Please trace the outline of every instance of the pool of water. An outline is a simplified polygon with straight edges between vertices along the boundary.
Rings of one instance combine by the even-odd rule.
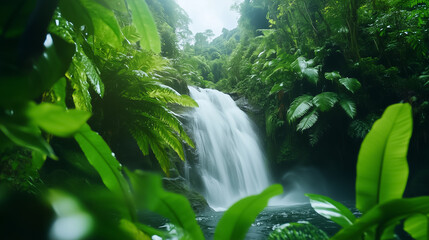
[[[267,239],[268,235],[277,227],[286,223],[289,223],[305,221],[310,223],[322,230],[329,236],[332,236],[340,230],[340,226],[316,213],[308,202],[307,204],[299,204],[288,206],[284,206],[268,207],[261,212],[251,226],[247,234],[245,239],[256,240],[263,239]],[[214,211],[196,215],[196,219],[200,226],[204,234],[206,239],[211,240],[213,238],[217,223],[225,212],[216,212]],[[149,225],[166,230],[169,225],[167,219],[152,215],[153,216],[145,215],[145,220],[151,219]],[[398,234],[400,240],[408,240],[412,238],[402,230],[402,226],[398,226],[395,232]],[[357,209],[353,207],[355,203],[347,202],[344,204],[358,217],[361,215]]]
[[[340,228],[338,225],[331,221],[326,219],[318,214],[311,208],[310,204],[299,204],[299,205],[275,207],[268,207],[262,212],[259,215],[250,228],[246,236],[246,239],[266,239],[269,234],[277,227],[286,223],[289,223],[302,221],[306,221],[318,227],[324,231],[330,236],[334,235]],[[213,239],[214,233],[217,223],[223,214],[223,212],[215,212],[213,213],[208,213],[197,216],[197,219],[206,238],[207,239]]]

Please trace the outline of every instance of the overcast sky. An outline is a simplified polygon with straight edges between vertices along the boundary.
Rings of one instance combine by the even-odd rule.
[[[236,27],[239,14],[231,9],[232,5],[237,2],[241,2],[243,0],[176,0],[179,5],[186,11],[192,21],[189,27],[194,35],[199,32],[203,32],[207,29],[213,30],[215,36],[220,36],[223,27],[230,30]]]

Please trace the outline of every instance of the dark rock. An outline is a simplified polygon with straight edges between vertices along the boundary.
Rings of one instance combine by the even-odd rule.
[[[166,190],[171,192],[180,194],[184,196],[188,199],[190,203],[192,208],[196,214],[212,211],[214,211],[215,210],[211,209],[204,197],[200,194],[196,192],[189,188],[184,178],[179,176],[180,177],[172,178],[164,178],[163,181],[163,186]]]
[[[236,98],[235,102],[239,108],[248,114],[256,114],[260,112],[261,112],[262,109],[256,107],[250,104],[248,100],[244,97],[241,97],[237,99]]]

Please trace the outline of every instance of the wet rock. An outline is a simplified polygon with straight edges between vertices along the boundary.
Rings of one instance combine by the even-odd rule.
[[[239,108],[248,114],[256,114],[260,112],[261,110],[261,109],[254,106],[250,104],[248,100],[244,97],[241,97],[237,99],[236,98],[235,102]]]
[[[196,214],[212,211],[214,211],[215,210],[211,209],[204,197],[200,194],[196,192],[189,188],[184,178],[179,176],[180,177],[170,178],[164,178],[163,181],[163,185],[164,189],[171,192],[180,194],[184,196],[188,199],[190,203],[192,208]]]

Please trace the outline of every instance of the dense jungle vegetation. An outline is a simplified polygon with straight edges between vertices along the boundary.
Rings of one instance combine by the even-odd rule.
[[[22,0],[0,2],[0,233],[2,239],[158,239],[204,239],[203,234],[194,217],[205,200],[184,185],[167,184],[170,179],[180,176],[186,152],[195,147],[179,115],[198,105],[188,94],[188,85],[218,89],[237,98],[245,97],[251,104],[249,113],[259,127],[275,180],[287,169],[308,166],[319,168],[334,190],[328,196],[343,199],[354,199],[361,214],[359,218],[341,204],[323,195],[308,194],[313,208],[321,215],[339,224],[342,228],[332,239],[395,239],[394,230],[399,222],[414,239],[428,239],[429,197],[416,197],[429,194],[429,49],[429,2],[424,0],[245,0],[233,7],[241,14],[238,28],[224,31],[216,38],[211,30],[193,35],[188,28],[190,19],[174,0]],[[242,199],[225,212],[216,229],[214,239],[244,239],[247,230],[271,197],[282,193],[282,186],[275,184],[259,194]],[[304,239],[300,233],[306,231],[310,239],[327,239],[326,234],[308,226],[297,224],[270,235],[269,239]],[[170,219],[173,230],[155,229],[145,222],[142,212],[152,212]]]

